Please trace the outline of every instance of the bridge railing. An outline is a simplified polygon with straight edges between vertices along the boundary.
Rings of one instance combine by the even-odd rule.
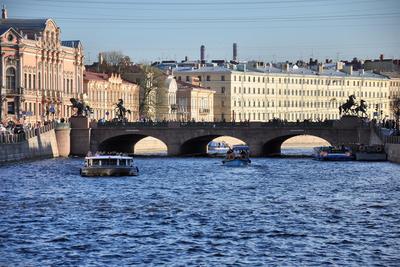
[[[400,144],[400,136],[398,135],[385,135],[383,132],[383,130],[391,130],[389,129],[383,128],[376,124],[372,124],[372,126],[371,126],[375,133],[381,140],[383,143]],[[393,130],[392,128],[393,132],[395,132],[394,128]],[[393,134],[392,132],[391,134]]]
[[[310,128],[321,128],[332,127],[334,123],[334,119],[322,122],[285,122],[281,121],[263,122],[98,122],[96,127],[103,128],[229,128],[236,127],[241,128],[245,127],[256,128],[260,127],[265,128],[265,127],[276,128],[276,127],[283,128],[303,127]]]

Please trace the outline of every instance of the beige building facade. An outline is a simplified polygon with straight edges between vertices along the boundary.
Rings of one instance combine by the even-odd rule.
[[[314,70],[283,65],[282,68],[276,68],[260,62],[250,62],[246,64],[227,67],[204,67],[197,69],[176,69],[174,73],[178,81],[193,83],[198,83],[202,86],[216,91],[214,99],[214,119],[218,121],[242,121],[246,120],[255,121],[267,121],[277,118],[288,121],[337,119],[340,117],[338,108],[348,99],[349,95],[355,95],[358,104],[362,98],[369,105],[368,114],[370,118],[376,117],[375,108],[379,104],[379,119],[389,115],[389,97],[390,79],[385,76],[362,70],[353,71],[351,67],[344,68],[339,64],[333,68],[325,68],[320,65],[318,70]]]
[[[7,11],[3,9],[2,19],[0,23],[1,53],[1,59],[0,70],[2,75],[0,97],[1,97],[0,106],[2,120],[15,120],[21,122],[33,122],[70,117],[72,113],[70,98],[81,98],[83,90],[83,73],[84,67],[83,62],[84,56],[81,41],[61,41],[61,30],[52,19],[8,19]]]
[[[177,102],[177,119],[181,121],[214,121],[214,97],[215,91],[210,89],[189,83],[178,81]]]
[[[116,105],[119,99],[124,100],[124,107],[131,112],[126,114],[127,121],[137,121],[139,118],[139,85],[129,82],[123,80],[119,74],[108,74],[85,71],[84,74],[84,88],[83,90],[85,102],[87,102],[92,109],[93,112],[90,117],[98,120],[103,119],[112,121],[111,120],[116,117]]]

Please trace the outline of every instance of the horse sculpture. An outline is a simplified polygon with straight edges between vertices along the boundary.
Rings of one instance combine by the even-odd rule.
[[[356,99],[355,95],[350,95],[347,101],[343,105],[339,106],[339,114],[341,115],[342,113],[346,115],[347,114],[350,112],[354,113],[354,109],[353,111],[351,108],[356,105],[355,99]]]
[[[92,114],[92,109],[82,101],[80,101],[74,98],[70,98],[70,102],[72,103],[72,108],[76,110],[74,116],[88,116],[91,112]]]
[[[367,110],[367,108],[366,101],[362,100],[360,102],[360,105],[355,108],[354,111],[358,116],[359,112],[361,112],[361,116],[367,117],[368,116],[366,112]]]
[[[123,104],[123,99],[119,99],[118,101],[119,102],[114,105],[116,105],[115,112],[117,117],[113,119],[113,121],[118,122],[127,122],[128,120],[126,117],[126,113],[131,114],[131,112],[130,110],[125,108]]]

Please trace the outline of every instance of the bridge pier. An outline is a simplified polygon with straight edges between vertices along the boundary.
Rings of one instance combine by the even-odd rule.
[[[167,146],[167,155],[170,156],[180,156],[181,154],[180,147],[182,146],[178,143],[168,143]]]
[[[255,141],[249,141],[245,143],[249,146],[250,152],[250,156],[253,157],[260,157],[264,156],[263,149],[263,142]]]

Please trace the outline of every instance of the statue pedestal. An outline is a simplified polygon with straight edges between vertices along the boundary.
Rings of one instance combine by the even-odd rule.
[[[362,118],[357,116],[349,115],[343,115],[340,120],[336,121],[335,120],[334,127],[339,128],[343,128],[341,129],[348,128],[356,128],[362,125]]]
[[[69,122],[70,120],[71,128],[74,129],[88,129],[89,127],[89,118],[82,116],[72,116],[74,117],[70,117]]]
[[[70,140],[70,155],[85,156],[89,150],[90,146],[90,137],[89,118],[82,116],[74,116],[69,119],[71,125]]]

